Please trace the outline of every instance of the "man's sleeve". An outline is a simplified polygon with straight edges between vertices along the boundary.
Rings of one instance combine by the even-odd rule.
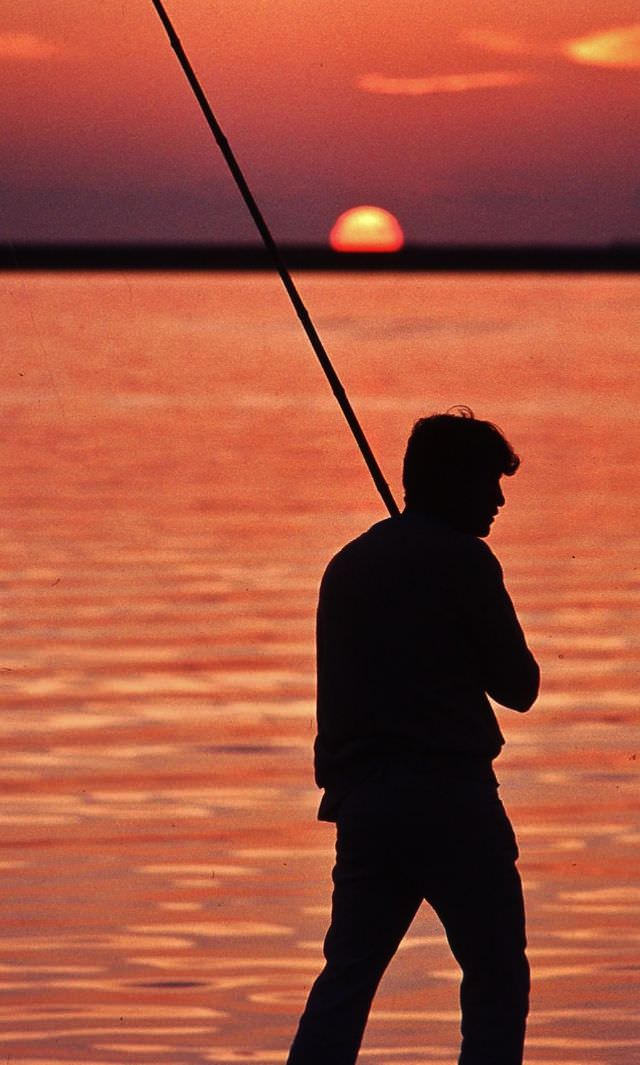
[[[540,677],[539,668],[527,644],[512,602],[504,584],[501,566],[487,545],[477,540],[459,571],[460,580],[458,590],[465,633],[487,694],[501,705],[522,712],[529,709],[537,697]]]

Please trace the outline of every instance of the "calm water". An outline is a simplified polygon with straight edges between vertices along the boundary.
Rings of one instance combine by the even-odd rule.
[[[314,821],[317,798],[310,773],[313,726],[313,617],[318,579],[330,553],[384,512],[276,280],[263,276],[123,276],[0,277],[4,343],[2,370],[2,708],[0,731],[2,918],[0,1060],[35,1065],[282,1063],[320,957],[329,901],[333,828]],[[301,277],[301,287],[396,494],[404,440],[415,417],[462,401],[501,425],[525,459],[491,539],[543,670],[543,694],[530,716],[499,713],[509,743],[498,764],[503,796],[520,837],[535,984],[526,1065],[627,1065],[640,1059],[638,1016],[638,648],[638,339],[640,282],[636,277]],[[362,1054],[363,1065],[454,1065],[457,1042],[457,972],[436,921],[425,907],[382,984]]]

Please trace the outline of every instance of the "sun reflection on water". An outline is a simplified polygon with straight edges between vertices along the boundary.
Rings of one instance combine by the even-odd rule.
[[[11,420],[12,460],[2,471],[3,657],[0,762],[4,923],[0,1057],[27,1065],[123,1065],[123,1061],[281,1064],[310,984],[321,966],[334,844],[331,827],[316,823],[310,754],[314,728],[313,627],[317,582],[334,548],[381,516],[321,382],[304,373],[294,328],[284,328],[265,277],[89,277],[24,279],[38,327],[32,336],[7,287],[0,291],[4,326],[20,343],[7,357],[3,410]],[[509,742],[497,768],[521,844],[534,986],[528,1045],[532,1065],[627,1065],[639,1055],[634,980],[637,969],[637,847],[638,663],[636,494],[636,360],[628,354],[628,337],[637,332],[640,302],[636,278],[430,277],[395,277],[393,301],[384,279],[305,277],[305,286],[326,323],[385,467],[394,470],[407,428],[421,412],[414,382],[428,379],[434,410],[460,400],[460,379],[475,410],[502,423],[526,456],[494,542],[532,643],[543,659],[543,694],[530,716],[500,715]],[[380,987],[362,1057],[363,1065],[440,1065],[453,1060],[458,1036],[457,973],[438,923],[424,908]],[[51,396],[34,352],[53,351],[66,417]],[[227,322],[224,351],[211,351],[211,322]],[[256,336],[270,354],[254,377]]]

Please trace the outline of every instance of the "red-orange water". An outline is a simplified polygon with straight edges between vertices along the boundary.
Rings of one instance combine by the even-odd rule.
[[[282,1063],[310,983],[319,967],[330,893],[333,828],[316,822],[311,766],[313,730],[313,618],[318,580],[329,554],[384,512],[278,283],[268,276],[4,276],[0,288],[5,339],[2,361],[2,711],[0,726],[2,920],[0,1060],[33,1065]],[[640,1058],[638,1025],[638,728],[637,521],[639,280],[613,277],[302,277],[301,287],[396,494],[403,444],[415,417],[460,402],[500,424],[525,459],[491,539],[543,670],[543,695],[529,716],[499,713],[508,744],[498,764],[502,794],[518,831],[527,896],[534,986],[526,1065],[627,1065]],[[457,972],[436,921],[425,907],[382,984],[361,1055],[364,1065],[454,1065],[457,1043]]]

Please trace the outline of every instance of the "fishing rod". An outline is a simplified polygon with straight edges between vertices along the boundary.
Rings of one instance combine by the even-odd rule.
[[[328,380],[333,393],[351,430],[377,489],[391,516],[398,516],[399,509],[338,376],[266,222],[223,131],[215,116],[161,0],[151,0],[169,39],[173,49],[210,129],[276,268],[301,324]]]

